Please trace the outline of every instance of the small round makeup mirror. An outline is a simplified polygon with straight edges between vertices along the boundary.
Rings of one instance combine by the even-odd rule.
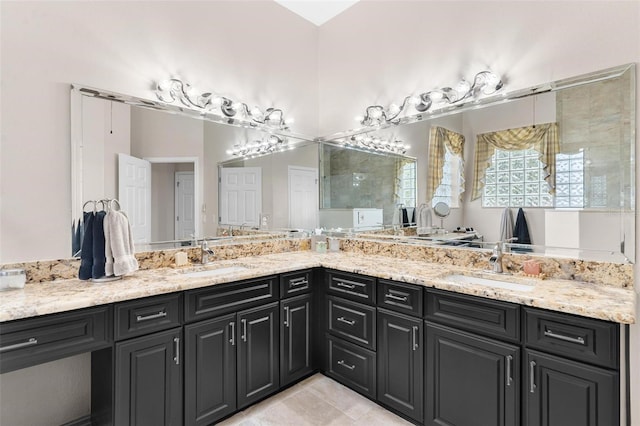
[[[436,216],[438,216],[441,220],[440,219],[441,223],[440,229],[444,229],[443,223],[443,219],[449,215],[450,213],[450,208],[448,204],[444,202],[437,202],[433,208],[433,210]]]

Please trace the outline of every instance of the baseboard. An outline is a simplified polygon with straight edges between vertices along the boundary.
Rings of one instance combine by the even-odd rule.
[[[91,417],[90,415],[87,415],[67,423],[65,423],[60,426],[92,426]]]

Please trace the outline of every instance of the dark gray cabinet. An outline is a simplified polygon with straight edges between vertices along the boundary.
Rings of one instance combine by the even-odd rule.
[[[185,425],[208,425],[236,411],[236,314],[230,314],[225,316],[186,326],[184,330],[185,340]]]
[[[238,339],[237,352],[237,408],[241,409],[275,392],[279,389],[279,303],[275,302],[265,306],[242,311],[237,313],[238,326],[237,335]]]
[[[313,371],[312,354],[312,344],[313,340],[312,327],[312,294],[305,294],[300,296],[287,299],[281,302],[280,341],[280,385],[285,386],[307,375]]]
[[[423,362],[423,319],[415,318],[379,308],[377,316],[378,320],[377,383],[377,397],[378,401],[408,416],[418,422],[422,422],[423,414]]]
[[[182,425],[182,368],[181,327],[122,342],[116,343],[115,348],[115,411],[114,424],[143,426]]]
[[[486,425],[507,426],[515,426],[519,424],[520,414],[520,350],[518,346],[504,343],[447,327],[426,322],[426,331],[427,339],[426,352],[425,425],[470,426]]]
[[[526,426],[551,426],[555,425],[570,426],[606,426],[619,424],[619,401],[618,396],[619,382],[618,373],[601,368],[527,349],[526,356],[527,377],[526,382]]]

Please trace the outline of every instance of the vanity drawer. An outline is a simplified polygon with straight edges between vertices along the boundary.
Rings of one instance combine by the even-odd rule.
[[[327,335],[328,363],[327,375],[351,388],[373,399],[376,397],[376,353],[371,351]]]
[[[115,324],[114,331],[116,341],[157,331],[161,331],[181,325],[182,319],[182,298],[180,293],[152,297],[115,304],[114,310]]]
[[[375,351],[376,345],[376,308],[356,303],[343,299],[332,296],[327,296],[328,322],[328,331],[333,334],[344,339],[368,348]]]
[[[610,322],[567,314],[545,311],[532,308],[524,307],[524,314],[525,344],[529,347],[601,366],[618,369],[619,365],[619,325]]]
[[[425,316],[427,320],[493,337],[514,341],[520,341],[520,309],[519,305],[506,302],[496,301],[474,296],[464,295],[444,291],[428,289],[425,297],[426,311]]]
[[[328,283],[328,292],[336,295],[363,303],[375,304],[375,298],[376,294],[375,290],[376,278],[340,272],[330,271],[327,273]]]
[[[204,319],[279,300],[278,276],[271,276],[257,279],[215,285],[205,288],[185,292],[185,321],[190,322]]]
[[[104,348],[110,345],[112,341],[112,313],[111,306],[102,307],[26,319],[0,324],[0,373],[3,373],[82,353]]]
[[[403,313],[422,317],[423,313],[423,300],[422,287],[415,285],[379,279],[377,287],[377,292],[378,306],[383,306],[388,309]]]
[[[311,268],[306,270],[280,274],[280,297],[285,298],[307,293],[311,291],[312,273]]]

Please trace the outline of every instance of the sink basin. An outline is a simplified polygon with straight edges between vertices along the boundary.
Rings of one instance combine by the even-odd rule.
[[[251,269],[249,267],[241,265],[229,265],[231,266],[207,267],[203,267],[207,269],[196,270],[196,271],[191,270],[187,272],[182,272],[182,275],[189,277],[212,277],[229,274],[245,271]]]
[[[530,284],[517,283],[496,279],[472,275],[454,274],[443,277],[443,279],[450,283],[455,284],[463,285],[467,284],[498,288],[520,291],[530,291],[534,289],[534,285]]]

